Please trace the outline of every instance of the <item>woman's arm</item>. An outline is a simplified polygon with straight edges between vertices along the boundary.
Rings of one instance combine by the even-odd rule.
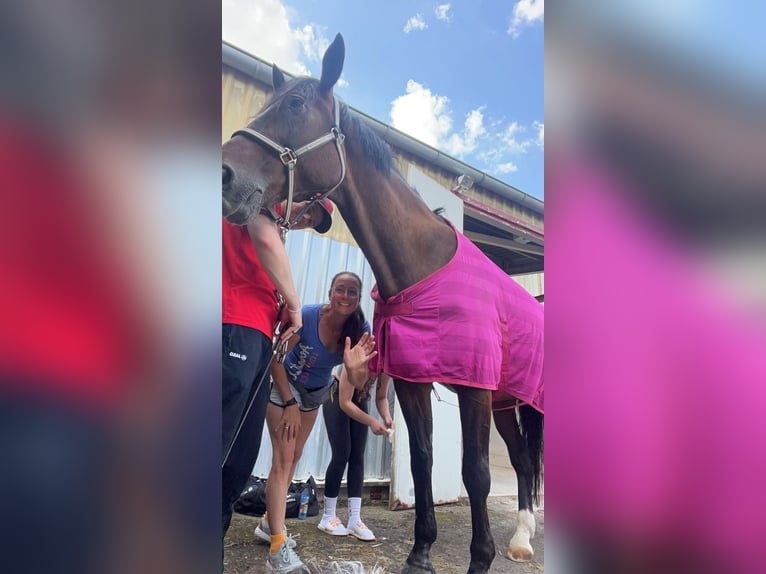
[[[281,340],[284,340],[302,327],[301,303],[295,288],[289,260],[285,247],[282,241],[278,227],[270,218],[260,213],[246,225],[260,263],[266,273],[283,297],[286,304],[282,310],[279,318],[283,325]]]
[[[388,388],[392,377],[382,372],[378,377],[376,385],[376,390],[375,397],[376,407],[385,425],[389,429],[393,429],[393,421],[390,413],[388,397]]]
[[[387,427],[385,423],[378,420],[361,410],[353,401],[354,387],[350,382],[347,375],[347,369],[344,368],[341,372],[339,386],[339,403],[342,410],[350,417],[357,421],[370,427],[371,431],[376,435],[382,435],[387,434]]]
[[[300,412],[297,403],[284,408],[281,420],[279,422],[284,438],[289,441],[294,440],[300,428]],[[294,398],[288,382],[288,377],[287,372],[283,364],[274,360],[271,364],[271,375],[276,389],[283,402],[288,402]],[[299,335],[293,335],[288,342],[288,352],[297,344],[300,339]]]

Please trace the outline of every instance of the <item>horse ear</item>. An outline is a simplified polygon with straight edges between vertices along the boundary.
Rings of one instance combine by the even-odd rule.
[[[339,32],[333,41],[327,49],[324,55],[322,63],[322,71],[320,81],[320,89],[324,92],[329,92],[339,79],[342,71],[345,55],[345,46],[343,38]]]
[[[283,74],[276,65],[272,65],[272,80],[274,91],[277,91],[285,82],[285,78]]]

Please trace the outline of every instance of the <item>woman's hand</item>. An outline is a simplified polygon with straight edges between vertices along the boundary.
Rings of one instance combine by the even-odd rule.
[[[281,325],[281,331],[279,334],[279,341],[284,342],[288,340],[302,328],[302,311],[299,302],[296,307],[291,307],[287,304],[284,305],[280,312],[279,318]]]
[[[346,337],[344,352],[343,356],[344,366],[348,374],[349,382],[356,388],[361,390],[368,378],[367,365],[370,359],[377,355],[377,351],[374,350],[375,344],[375,340],[374,336],[368,333],[364,333],[357,344],[352,349],[350,337]]]
[[[343,359],[345,368],[351,370],[358,369],[366,366],[370,359],[377,355],[375,348],[375,339],[373,335],[365,332],[356,345],[352,349],[350,337],[346,337]]]
[[[281,433],[283,440],[290,442],[294,440],[297,436],[301,426],[301,420],[300,411],[298,405],[296,404],[284,408],[277,431]]]
[[[387,435],[388,431],[388,427],[385,422],[377,420],[378,419],[373,419],[369,426],[372,433],[379,436],[382,435]]]

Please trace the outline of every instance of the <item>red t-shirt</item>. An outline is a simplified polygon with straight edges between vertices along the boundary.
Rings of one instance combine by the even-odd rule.
[[[222,322],[253,328],[271,338],[277,318],[277,302],[274,285],[266,274],[258,259],[250,236],[246,227],[233,225],[222,218],[222,258],[223,262],[222,277]]]
[[[144,338],[146,325],[131,291],[130,281],[110,245],[110,237],[102,232],[98,218],[101,208],[92,206],[83,176],[47,139],[32,134],[33,130],[0,117],[0,329],[0,390],[4,393],[43,396],[102,407],[119,402],[128,379],[146,357],[142,353],[151,343]]]

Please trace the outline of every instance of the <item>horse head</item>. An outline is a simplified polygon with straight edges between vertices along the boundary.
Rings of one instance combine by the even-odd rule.
[[[284,200],[297,202],[326,195],[341,183],[345,174],[345,157],[342,147],[343,137],[339,129],[339,106],[333,95],[333,87],[339,79],[343,66],[345,50],[343,37],[339,33],[323,55],[321,79],[297,78],[287,80],[275,64],[272,68],[274,92],[264,107],[246,127],[236,132],[222,147],[222,204],[224,217],[233,224],[245,224],[263,208],[268,208]]]

